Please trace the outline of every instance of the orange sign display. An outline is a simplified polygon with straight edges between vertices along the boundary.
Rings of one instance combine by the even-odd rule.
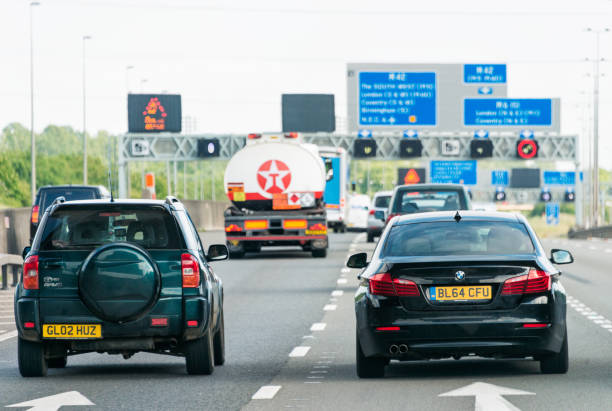
[[[154,130],[161,131],[165,130],[165,118],[167,115],[164,108],[159,101],[158,97],[152,97],[146,107],[145,111],[143,111],[145,126],[145,130]]]

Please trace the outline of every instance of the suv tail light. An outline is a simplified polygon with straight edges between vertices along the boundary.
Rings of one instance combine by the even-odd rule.
[[[286,133],[285,132],[284,137],[290,139],[294,139],[298,138],[298,133],[296,132],[289,132],[291,133]]]
[[[372,276],[369,281],[369,287],[370,293],[374,295],[389,296],[411,297],[415,297],[420,295],[418,287],[413,281],[397,278],[393,279],[389,273],[379,273]]]
[[[37,255],[31,255],[24,261],[23,270],[23,287],[26,289],[35,290],[39,290],[39,259]]]
[[[551,288],[551,276],[546,272],[541,270],[531,269],[528,274],[511,278],[505,281],[502,290],[501,295],[511,295],[534,294],[549,291]]]
[[[183,253],[181,256],[181,261],[182,283],[183,288],[197,288],[200,283],[200,273],[199,264],[196,258],[192,255],[188,253]]]
[[[32,208],[31,215],[31,223],[36,224],[39,222],[39,207],[38,205],[34,205]]]
[[[375,213],[375,209],[370,209],[369,211],[369,215],[374,215]]]
[[[387,218],[386,223],[389,223],[390,220],[395,217],[401,215],[398,213],[391,213]]]
[[[255,133],[252,133],[248,134],[247,138],[250,139],[259,139],[263,136],[260,134]]]

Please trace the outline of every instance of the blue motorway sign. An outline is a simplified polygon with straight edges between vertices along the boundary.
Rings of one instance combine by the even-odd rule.
[[[506,64],[464,64],[464,83],[506,83]]]
[[[473,185],[477,184],[477,161],[473,160],[467,161],[434,161],[436,160],[430,162],[430,181],[433,183],[445,183],[460,184]]]
[[[432,72],[359,72],[359,125],[390,126],[436,126],[436,74]]]
[[[543,174],[544,185],[575,185],[575,172],[568,172],[548,171],[544,171]]]
[[[509,171],[507,170],[495,170],[491,171],[491,184],[495,186],[508,186],[509,184]]]
[[[557,225],[559,224],[560,214],[560,207],[559,203],[555,203],[549,202],[550,203],[546,203],[546,224],[549,225]]]
[[[464,99],[464,126],[552,126],[552,99],[540,99],[480,98],[478,99]]]

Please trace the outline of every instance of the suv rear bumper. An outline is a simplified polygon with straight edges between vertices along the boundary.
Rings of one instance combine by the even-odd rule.
[[[94,316],[79,299],[37,298],[21,298],[16,301],[15,310],[16,324],[20,338],[32,341],[44,341],[69,343],[75,347],[97,346],[103,348],[105,341],[113,341],[125,349],[149,349],[150,344],[156,341],[169,341],[173,339],[179,342],[200,338],[208,328],[210,317],[210,305],[207,299],[195,296],[193,297],[174,297],[160,298],[150,312],[137,320],[124,323],[107,322]],[[43,338],[43,324],[101,324],[102,330],[102,338],[96,339],[79,339],[69,338],[65,339]],[[152,319],[167,318],[167,325],[161,326],[152,326]],[[34,322],[34,328],[25,328],[25,322]],[[187,326],[188,321],[197,321],[197,326]],[[129,348],[131,340],[134,348]]]

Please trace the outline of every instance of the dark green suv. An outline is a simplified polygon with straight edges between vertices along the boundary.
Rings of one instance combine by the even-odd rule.
[[[213,245],[205,252],[196,229],[183,205],[176,198],[168,197],[165,201],[145,200],[98,200],[65,202],[61,197],[44,213],[31,247],[25,249],[23,275],[15,294],[15,316],[19,335],[18,342],[19,368],[22,376],[45,376],[48,367],[65,368],[69,355],[91,352],[122,354],[125,359],[140,351],[185,356],[188,374],[212,374],[215,365],[224,364],[223,290],[221,281],[209,265],[210,261],[226,259],[228,254],[226,245]]]

